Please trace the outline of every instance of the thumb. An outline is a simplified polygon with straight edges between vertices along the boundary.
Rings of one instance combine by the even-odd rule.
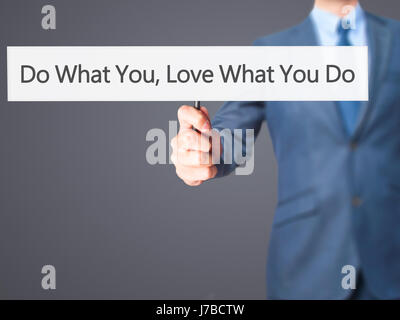
[[[201,106],[200,109],[207,117],[210,122],[211,122],[210,119],[209,113],[207,108],[203,106]]]

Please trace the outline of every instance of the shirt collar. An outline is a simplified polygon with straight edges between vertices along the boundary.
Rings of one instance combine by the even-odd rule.
[[[315,5],[310,14],[311,18],[313,19],[315,24],[322,32],[332,34],[336,34],[338,25],[340,21],[340,17],[332,13],[322,9],[316,6]],[[361,28],[364,21],[364,12],[359,3],[355,8],[355,23],[352,28],[356,30]]]

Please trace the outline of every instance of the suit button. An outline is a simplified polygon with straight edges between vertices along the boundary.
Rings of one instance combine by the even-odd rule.
[[[357,150],[358,145],[357,142],[353,141],[350,143],[350,149],[354,151],[356,148]]]
[[[352,206],[355,207],[359,207],[362,203],[362,199],[358,196],[354,196],[352,199]]]

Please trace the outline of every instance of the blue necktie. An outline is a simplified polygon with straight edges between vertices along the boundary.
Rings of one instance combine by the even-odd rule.
[[[338,104],[344,123],[346,130],[349,135],[353,134],[357,123],[360,106],[360,101],[339,101]],[[346,29],[342,27],[342,21],[339,21],[339,23],[337,31],[339,35],[339,40],[337,46],[351,46],[348,35],[351,29],[349,28]]]

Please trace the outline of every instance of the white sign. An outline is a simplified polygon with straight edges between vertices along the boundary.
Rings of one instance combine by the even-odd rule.
[[[8,83],[8,101],[185,101],[190,100],[213,101],[279,101],[368,100],[368,51],[366,46],[336,47],[332,46],[286,47],[251,46],[231,47],[105,47],[13,47],[7,47]]]

